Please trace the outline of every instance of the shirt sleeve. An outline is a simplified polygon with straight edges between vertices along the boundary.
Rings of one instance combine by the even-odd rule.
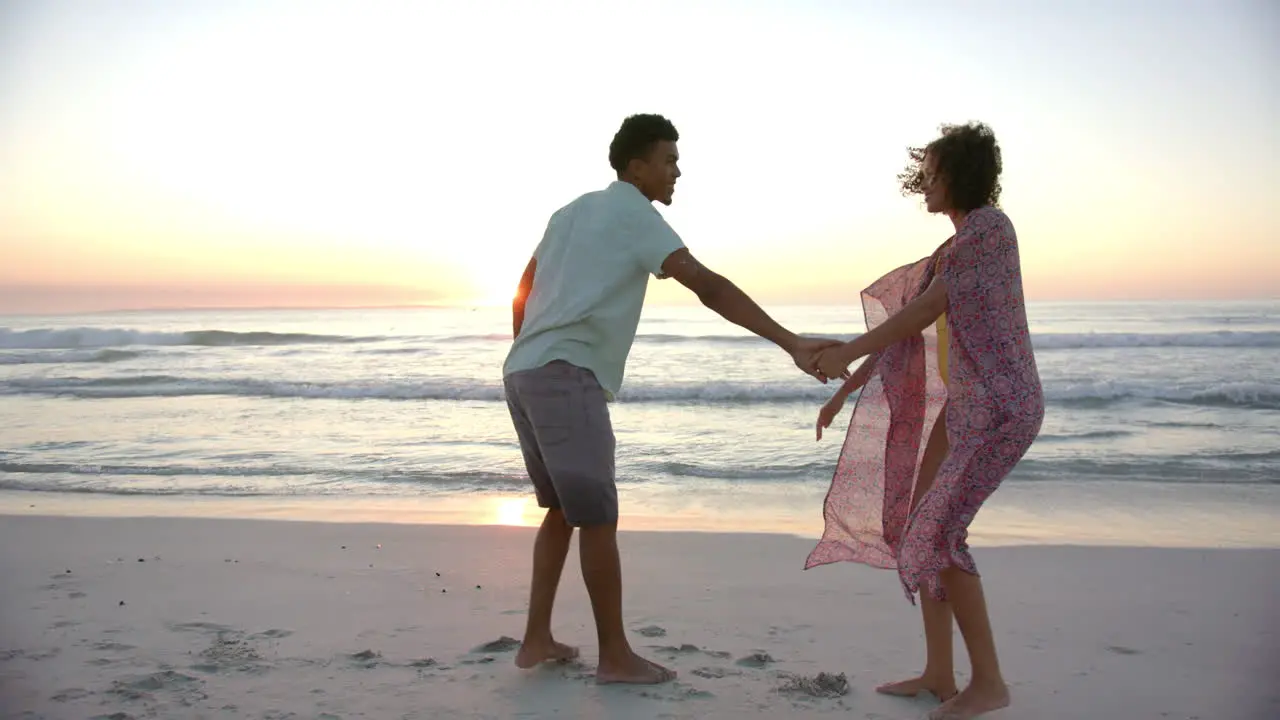
[[[632,224],[631,248],[640,265],[648,272],[657,277],[663,277],[661,267],[666,258],[672,253],[686,246],[682,239],[655,208],[648,207],[637,213]]]

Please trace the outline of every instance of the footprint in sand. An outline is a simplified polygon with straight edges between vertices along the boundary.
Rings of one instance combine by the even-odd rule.
[[[475,648],[472,652],[479,653],[497,653],[510,652],[518,649],[521,645],[520,641],[507,636],[503,636],[498,639],[489,642]]]
[[[66,573],[57,573],[50,576],[51,583],[42,586],[41,590],[50,591],[60,590],[78,582],[78,578]]]
[[[101,641],[91,645],[94,650],[110,652],[123,652],[136,649],[133,645],[108,641]]]
[[[191,666],[192,669],[208,673],[219,673],[229,671],[246,672],[257,674],[265,673],[271,668],[262,662],[263,658],[255,646],[238,633],[219,633],[210,646],[201,652],[200,656],[204,662]]]
[[[808,630],[812,628],[812,626],[808,624],[796,624],[798,625],[786,626],[770,626],[767,632],[771,636],[776,636],[782,634],[788,634]]]
[[[381,654],[370,649],[361,651],[348,655],[348,658],[358,666],[364,669],[371,669],[381,664],[382,658]]]
[[[814,676],[786,676],[784,683],[777,689],[781,693],[797,696],[803,696],[815,698],[834,698],[849,694],[850,688],[847,677],[844,673],[836,674],[821,672]]]
[[[655,687],[639,685],[621,688],[637,695],[647,698],[670,701],[682,701],[692,699],[710,699],[715,697],[713,693],[696,688],[680,682],[674,682],[668,685]]]
[[[721,679],[731,676],[739,676],[743,674],[740,671],[718,667],[701,667],[692,671],[693,675],[709,679]]]
[[[46,651],[35,651],[19,649],[0,651],[0,662],[5,662],[17,659],[23,659],[33,661],[39,661],[49,659],[57,656],[60,652],[60,648],[53,648]]]
[[[589,666],[580,659],[573,659],[554,666],[560,673],[562,678],[593,683],[596,676],[596,671],[594,667]]]
[[[700,652],[700,648],[692,644],[686,643],[679,646],[662,646],[657,648],[659,651],[668,653],[679,654],[690,654]]]
[[[763,652],[756,652],[736,660],[736,664],[743,667],[762,668],[776,661],[767,653]]]
[[[169,691],[178,693],[186,703],[207,698],[200,689],[203,685],[203,681],[191,676],[168,670],[126,680],[115,680],[109,692],[126,700],[151,700],[156,692]]]
[[[216,633],[223,632],[235,632],[234,628],[227,626],[208,622],[194,621],[196,622],[178,623],[172,623],[168,625],[168,629],[179,632],[192,631]]]
[[[208,674],[234,672],[262,674],[273,668],[263,657],[257,645],[264,641],[274,641],[293,635],[292,631],[281,629],[271,629],[250,635],[240,630],[221,624],[199,621],[169,624],[168,628],[175,632],[196,632],[211,636],[209,646],[199,653],[200,661],[190,666],[192,670]],[[95,649],[103,650],[124,649],[128,646],[112,648],[100,643]]]
[[[82,688],[70,688],[62,690],[50,697],[50,700],[56,702],[65,702],[83,699],[91,696],[94,693]]]
[[[686,655],[700,653],[719,659],[726,659],[732,656],[730,653],[722,651],[703,650],[695,645],[687,643],[677,646],[650,646],[663,653],[679,655]]]
[[[1124,646],[1119,646],[1114,645],[1106,647],[1107,650],[1113,653],[1121,655],[1137,655],[1142,654],[1142,651]]]
[[[642,636],[652,638],[659,637],[663,637],[668,633],[665,629],[659,626],[651,625],[639,629],[636,632]]]

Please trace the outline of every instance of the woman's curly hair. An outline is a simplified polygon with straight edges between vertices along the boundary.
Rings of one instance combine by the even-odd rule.
[[[922,185],[925,159],[928,154],[937,157],[937,173],[945,188],[949,204],[957,210],[970,211],[988,205],[997,206],[1001,190],[999,179],[1002,170],[1001,152],[991,128],[985,124],[976,122],[962,125],[943,125],[940,129],[942,135],[922,148],[908,148],[909,160],[907,167],[898,177],[903,195],[923,194]]]

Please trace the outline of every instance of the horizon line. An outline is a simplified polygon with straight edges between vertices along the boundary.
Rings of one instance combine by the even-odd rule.
[[[477,309],[506,308],[508,304],[483,301],[465,302],[450,302],[373,304],[365,305],[269,305],[247,306],[179,306],[123,307],[93,310],[26,312],[10,312],[0,309],[0,317],[64,317],[159,312],[185,313],[208,312],[348,311],[367,310],[412,310]],[[1280,302],[1280,296],[1268,297],[1227,299],[1221,298],[1190,299],[1150,298],[1106,299],[1040,299],[1027,301],[1028,306],[1049,304],[1112,305],[1160,303],[1171,305],[1271,303]],[[835,307],[844,306],[859,307],[854,304],[839,302],[783,302],[769,304],[772,308]],[[697,302],[648,302],[645,307],[700,307]]]

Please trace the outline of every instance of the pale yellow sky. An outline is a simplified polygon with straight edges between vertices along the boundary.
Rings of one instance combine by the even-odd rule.
[[[981,119],[994,127],[1005,151],[1004,206],[1019,230],[1028,294],[1033,299],[1246,298],[1280,296],[1280,243],[1269,212],[1280,189],[1272,170],[1280,129],[1276,8],[1269,2],[1152,2],[1109,3],[1105,23],[1096,10],[1062,3],[919,3],[891,8],[872,2],[649,2],[643,15],[621,14],[621,3],[194,3],[150,5],[9,3],[0,13],[0,313],[166,306],[358,305],[503,300],[511,291],[552,210],[610,181],[606,147],[623,116],[660,111],[680,128],[684,176],[666,216],[696,254],[765,302],[856,303],[858,290],[891,268],[926,254],[949,234],[949,225],[895,190],[905,146],[930,140],[941,122]],[[653,302],[688,301],[682,288],[655,282]]]

